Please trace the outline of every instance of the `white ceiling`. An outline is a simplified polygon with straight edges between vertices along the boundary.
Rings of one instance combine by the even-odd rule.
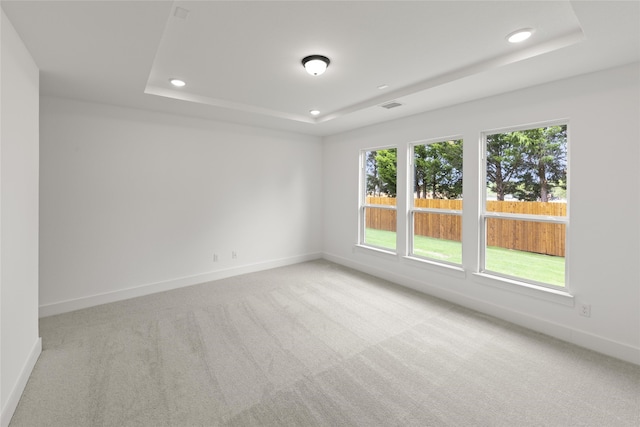
[[[554,80],[640,61],[640,1],[177,1],[2,1],[2,7],[41,68],[41,94],[79,99],[234,122],[317,135],[328,135],[367,125]],[[300,63],[304,55],[323,54],[332,60],[325,74],[315,77],[308,75]],[[509,44],[504,36],[524,26],[536,29],[532,38],[519,45]],[[168,84],[171,77],[181,77],[188,85],[180,90]],[[379,106],[391,100],[404,104],[389,111]],[[186,18],[175,16],[177,6],[189,12]],[[317,118],[308,114],[311,108],[322,111]]]

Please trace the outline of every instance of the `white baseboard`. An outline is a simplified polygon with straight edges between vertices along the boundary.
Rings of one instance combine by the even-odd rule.
[[[37,338],[14,386],[9,394],[7,401],[1,411],[0,418],[0,427],[8,427],[12,417],[18,405],[20,399],[35,365],[42,350],[42,342],[41,338]]]
[[[45,317],[114,302],[184,287],[235,276],[294,264],[323,258],[321,252],[301,255],[218,270],[202,274],[173,279],[95,295],[48,304],[40,305],[39,310],[39,317]]]
[[[462,294],[443,287],[439,287],[399,274],[378,268],[369,264],[362,263],[343,257],[324,252],[323,259],[369,274],[418,291],[501,319],[540,333],[619,359],[635,364],[640,366],[640,349],[627,344],[622,343],[540,318],[519,312]]]

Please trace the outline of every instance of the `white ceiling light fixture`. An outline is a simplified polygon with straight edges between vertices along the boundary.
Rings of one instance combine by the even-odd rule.
[[[321,55],[311,55],[302,59],[302,64],[308,73],[312,75],[317,76],[323,74],[330,63],[329,58]]]
[[[169,80],[172,85],[176,87],[182,87],[186,86],[186,82],[180,79],[174,78],[172,78]]]
[[[310,112],[309,113],[314,116],[317,116],[321,113],[319,112],[321,111],[313,109],[315,110],[310,110]]]
[[[525,28],[514,31],[506,36],[507,41],[511,43],[519,43],[524,41],[531,37],[531,36],[534,32],[534,29],[528,28]]]

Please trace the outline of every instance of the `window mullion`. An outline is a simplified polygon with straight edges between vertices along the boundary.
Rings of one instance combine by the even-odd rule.
[[[440,208],[411,208],[412,213],[413,212],[418,212],[431,213],[444,214],[462,216],[462,211],[460,210],[438,209]]]
[[[397,207],[394,205],[388,205],[370,204],[363,204],[363,208],[385,209],[390,210],[397,210]]]
[[[490,211],[484,213],[484,217],[489,218],[494,218],[516,220],[535,222],[555,223],[562,224],[568,224],[568,218],[565,216],[548,216],[542,215],[520,214],[514,213],[496,212]]]

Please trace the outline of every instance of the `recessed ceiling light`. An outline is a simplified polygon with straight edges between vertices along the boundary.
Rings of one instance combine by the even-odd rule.
[[[317,76],[323,74],[330,63],[329,58],[321,55],[311,55],[302,59],[302,64],[308,73],[312,75]]]
[[[389,87],[387,84],[383,84],[376,87],[380,90],[381,90],[385,89]]]
[[[172,85],[176,87],[184,87],[186,84],[186,82],[182,80],[174,78],[173,78],[169,80]]]
[[[519,43],[524,41],[528,39],[533,34],[534,30],[530,28],[523,28],[525,29],[520,29],[511,33],[506,36],[506,39],[511,43]]]
[[[314,116],[316,116],[320,114],[320,111],[318,110],[310,110],[310,112],[309,113]]]

